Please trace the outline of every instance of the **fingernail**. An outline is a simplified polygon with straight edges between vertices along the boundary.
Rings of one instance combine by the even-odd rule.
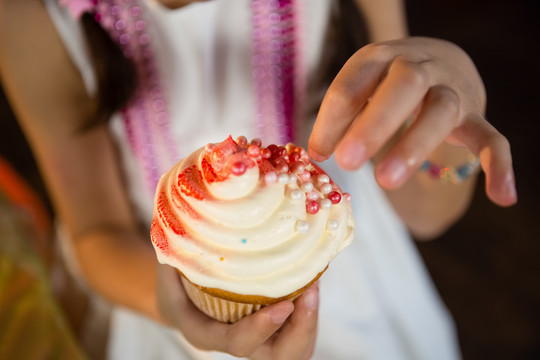
[[[319,292],[317,288],[311,288],[305,295],[303,300],[305,305],[307,309],[312,311],[316,309],[318,307],[319,301]]]
[[[312,150],[308,150],[309,156],[314,160],[318,162],[320,162],[324,161],[329,157],[320,154]]]
[[[276,306],[278,307],[274,308],[270,315],[270,318],[273,323],[277,325],[283,323],[291,313],[292,312],[290,308],[289,307],[281,306]]]
[[[511,175],[509,176],[507,176],[507,180],[506,180],[504,185],[506,194],[513,199],[516,199],[513,201],[517,202],[517,191],[515,181],[513,176]]]
[[[339,146],[336,152],[336,160],[340,166],[346,169],[355,169],[361,166],[365,161],[366,154],[366,150],[365,146],[361,143],[357,141],[351,141]]]
[[[408,173],[408,168],[406,163],[402,160],[398,158],[393,158],[388,161],[384,162],[380,167],[377,172],[378,181],[385,187],[393,188],[398,187],[403,184],[405,180]]]

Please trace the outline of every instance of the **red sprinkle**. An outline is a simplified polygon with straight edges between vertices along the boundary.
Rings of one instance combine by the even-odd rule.
[[[238,136],[236,139],[236,143],[241,146],[244,147],[247,145],[247,138],[244,136]]]
[[[268,159],[271,158],[272,154],[271,150],[267,148],[263,148],[262,150],[261,148],[261,154],[264,159]]]
[[[267,149],[271,151],[271,153],[273,153],[277,151],[278,147],[278,146],[274,144],[271,144],[267,146]]]
[[[243,174],[246,172],[247,168],[246,164],[243,162],[237,162],[233,164],[231,170],[234,175],[238,176]]]
[[[306,210],[308,214],[312,214],[313,215],[317,213],[318,213],[320,207],[318,202],[313,200],[306,202]]]
[[[254,158],[258,157],[261,153],[261,148],[255,145],[250,145],[247,150],[247,155],[250,157]]]
[[[278,157],[278,158],[273,159],[273,164],[277,167],[284,165],[287,165],[287,163],[282,157]]]
[[[281,146],[278,147],[277,156],[285,157],[283,156],[287,155],[287,151],[285,147]]]
[[[289,156],[290,162],[294,163],[295,162],[301,159],[301,155],[300,152],[294,151]]]
[[[327,197],[332,203],[333,204],[338,204],[341,200],[342,197],[340,193],[336,191],[331,191],[327,196]]]

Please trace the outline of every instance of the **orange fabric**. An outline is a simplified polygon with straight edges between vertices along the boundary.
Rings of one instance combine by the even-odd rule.
[[[63,311],[53,293],[51,281],[48,255],[52,253],[51,222],[47,212],[40,199],[31,188],[6,161],[0,158],[0,232],[0,359],[38,359],[83,360],[87,359]]]
[[[0,192],[14,205],[25,210],[30,214],[36,230],[40,234],[48,234],[51,228],[51,222],[48,213],[41,200],[27,183],[6,160],[0,157]]]

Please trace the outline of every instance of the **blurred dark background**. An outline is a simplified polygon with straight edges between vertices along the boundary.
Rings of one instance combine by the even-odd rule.
[[[491,204],[484,194],[484,178],[480,181],[470,210],[459,223],[437,241],[417,245],[444,300],[455,318],[464,359],[540,359],[540,214],[538,182],[539,176],[538,168],[539,146],[538,129],[540,94],[540,0],[501,1],[497,0],[408,0],[407,5],[411,34],[439,37],[455,42],[466,50],[475,62],[485,82],[488,96],[487,117],[510,141],[514,158],[519,201],[515,207],[504,209]]]
[[[436,241],[417,245],[444,300],[455,318],[464,359],[540,359],[540,214],[537,165],[540,139],[537,133],[539,116],[536,106],[540,104],[540,0],[494,1],[482,0],[408,0],[407,5],[411,34],[438,37],[453,41],[465,49],[474,60],[485,82],[488,95],[487,117],[511,142],[517,181],[519,201],[515,207],[504,209],[494,205],[485,197],[483,177],[480,182],[472,205],[465,217],[447,233]],[[0,155],[9,161],[47,202],[45,192],[32,156],[11,112],[4,95],[0,90]]]

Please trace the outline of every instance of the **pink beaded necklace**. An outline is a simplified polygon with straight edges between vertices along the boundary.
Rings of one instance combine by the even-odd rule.
[[[293,0],[252,0],[252,20],[253,54],[252,58],[254,85],[256,96],[256,108],[257,134],[267,143],[285,144],[294,140],[295,136],[294,120],[298,94],[294,90],[299,88],[298,80],[301,79],[298,67],[298,32],[296,4]]]
[[[121,49],[126,57],[132,60],[135,65],[139,85],[129,105],[122,110],[124,128],[131,148],[144,174],[148,191],[153,197],[160,175],[180,158],[171,135],[167,102],[160,85],[160,75],[155,63],[149,24],[145,19],[144,8],[140,0],[59,0],[76,18],[85,12],[93,13],[97,22],[108,32]],[[253,75],[256,103],[255,125],[257,135],[266,141],[284,144],[294,140],[295,132],[295,113],[297,109],[300,72],[298,57],[297,12],[295,0],[251,0],[252,18],[252,55]]]

